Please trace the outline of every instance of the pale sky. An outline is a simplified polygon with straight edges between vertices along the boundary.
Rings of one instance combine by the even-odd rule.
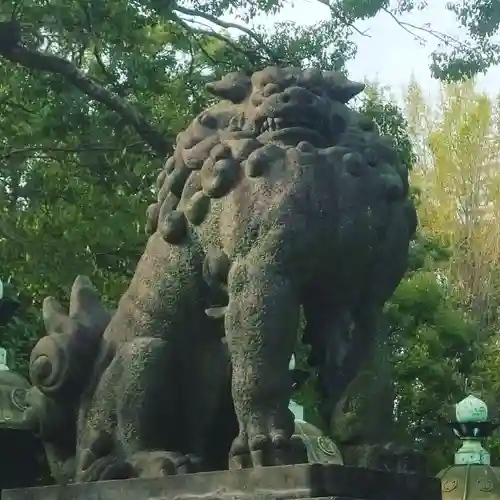
[[[401,27],[387,14],[382,13],[372,20],[355,25],[362,31],[368,30],[368,36],[356,35],[355,41],[358,45],[358,53],[356,59],[348,64],[349,77],[354,80],[375,80],[384,85],[390,86],[396,98],[400,97],[413,74],[428,95],[435,95],[439,84],[432,79],[429,71],[430,55],[439,42],[430,35],[416,31],[428,41],[424,46]],[[445,6],[448,0],[432,0],[424,11],[405,16],[404,20],[418,26],[423,26],[428,23],[439,31],[452,35],[465,36],[459,29],[453,15],[446,10]],[[313,24],[330,15],[328,9],[317,0],[294,0],[294,7],[285,8],[274,20],[288,20],[303,24]],[[491,68],[487,75],[478,77],[478,84],[481,89],[495,96],[500,94],[500,67]]]

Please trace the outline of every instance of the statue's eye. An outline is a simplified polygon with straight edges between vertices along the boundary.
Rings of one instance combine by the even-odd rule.
[[[199,122],[200,122],[202,126],[215,129],[217,126],[217,121],[215,117],[207,114],[202,114],[199,118]]]
[[[269,83],[262,89],[262,94],[264,97],[268,97],[280,91],[280,89],[278,85],[274,83]]]

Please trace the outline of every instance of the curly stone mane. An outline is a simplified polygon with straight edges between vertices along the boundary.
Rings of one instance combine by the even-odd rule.
[[[295,118],[300,124],[320,131],[325,140],[319,149],[305,140],[298,144],[299,149],[310,150],[337,157],[348,173],[360,177],[367,168],[377,168],[387,187],[388,198],[406,196],[408,188],[408,170],[400,163],[391,138],[380,136],[376,124],[346,106],[348,101],[363,90],[364,85],[350,81],[338,73],[312,69],[302,70],[295,68],[267,68],[250,76],[240,73],[231,73],[219,81],[207,85],[207,90],[223,101],[197,116],[184,132],[178,135],[174,153],[167,160],[157,179],[157,202],[148,206],[146,230],[149,235],[158,230],[170,244],[181,243],[187,231],[188,222],[196,226],[202,223],[209,212],[212,199],[222,198],[236,186],[242,176],[253,177],[264,175],[267,162],[277,147],[273,140],[268,138],[269,133],[283,125],[279,118],[272,118],[272,106],[264,106],[266,100],[276,92],[286,89],[305,89],[315,96],[321,98],[320,105],[330,110],[327,119],[310,119],[307,115]]]
[[[369,354],[383,307],[400,282],[407,268],[409,245],[417,223],[415,207],[408,194],[408,173],[390,139],[380,136],[377,126],[347,106],[348,101],[363,90],[363,86],[333,72],[270,67],[249,76],[235,72],[208,86],[208,90],[221,101],[198,116],[181,135],[157,180],[158,200],[148,208],[148,240],[134,274],[113,315],[104,310],[89,281],[78,277],[66,312],[52,298],[43,303],[47,334],[31,353],[30,372],[36,391],[31,419],[54,458],[54,469],[64,478],[70,474],[77,483],[131,477],[149,478],[209,468],[222,463],[211,448],[219,446],[232,468],[298,463],[290,447],[294,420],[287,407],[291,389],[288,364],[296,342],[301,307],[305,318],[303,339],[311,348],[308,366],[317,368],[317,382],[324,421],[328,424],[333,410]],[[227,435],[229,414],[238,421],[232,437]]]

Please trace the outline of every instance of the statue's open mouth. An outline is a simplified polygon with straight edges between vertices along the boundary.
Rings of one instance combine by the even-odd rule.
[[[306,112],[302,115],[295,114],[292,116],[279,116],[263,118],[256,123],[256,129],[259,139],[265,141],[289,138],[292,140],[295,136],[300,140],[309,140],[315,143],[319,146],[324,144],[328,139],[328,132],[329,128],[325,121],[313,116]]]

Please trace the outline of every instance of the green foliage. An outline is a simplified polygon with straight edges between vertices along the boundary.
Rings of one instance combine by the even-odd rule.
[[[392,136],[399,154],[401,161],[410,171],[415,161],[415,156],[409,135],[407,122],[400,108],[389,99],[386,94],[386,89],[373,85],[368,85],[360,106],[359,111],[377,124],[381,133],[385,135]]]
[[[459,0],[448,4],[447,8],[454,12],[461,26],[467,30],[470,37],[470,43],[450,40],[449,44],[452,48],[450,52],[438,51],[433,55],[432,71],[438,78],[451,81],[460,79],[469,78],[479,73],[487,71],[490,67],[500,62],[498,36],[500,28],[500,4],[495,0]]]
[[[441,423],[448,419],[447,408],[464,397],[468,381],[474,371],[474,365],[479,347],[476,343],[479,328],[467,319],[466,314],[458,309],[449,297],[444,273],[438,267],[433,269],[430,264],[433,260],[428,254],[423,268],[409,272],[408,278],[402,282],[386,307],[385,316],[390,329],[389,338],[395,395],[395,421],[399,436],[419,444],[428,450],[432,469],[436,472],[449,463],[456,441],[451,434]],[[444,256],[444,251],[437,256]]]
[[[1,300],[5,302],[10,301],[14,301],[19,304],[13,316],[8,323],[0,325],[0,338],[1,346],[7,350],[7,363],[10,369],[18,372],[28,378],[28,362],[30,349],[41,330],[41,318],[39,312],[32,307],[31,302],[28,298],[18,294],[15,289],[11,280],[4,282],[4,294]]]
[[[345,64],[355,53],[352,23],[393,7],[386,0],[342,1],[343,13],[332,8],[332,16],[308,28],[285,22],[248,29],[258,14],[274,15],[288,3],[283,0],[196,0],[187,7],[180,2],[111,0],[107,2],[71,0],[5,0],[0,3],[0,20],[15,18],[21,20],[23,49],[42,58],[36,64],[0,49],[0,257],[3,280],[12,276],[22,306],[11,323],[2,329],[0,341],[10,352],[10,366],[26,375],[29,349],[43,332],[39,310],[44,296],[51,295],[65,302],[76,274],[89,275],[107,303],[114,305],[128,282],[144,245],[143,222],[146,206],[154,199],[151,185],[178,132],[210,102],[203,89],[206,82],[229,71],[255,69],[272,63],[320,66],[325,69],[344,70]],[[445,404],[463,396],[465,380],[480,372],[491,378],[494,391],[498,384],[493,371],[498,355],[492,343],[486,365],[475,364],[477,330],[449,297],[443,272],[451,250],[422,234],[411,244],[410,271],[385,311],[389,338],[376,360],[390,369],[374,366],[375,374],[388,373],[390,414],[395,403],[399,436],[425,443],[435,450],[434,464],[442,463],[446,437],[436,429],[429,434],[428,428]],[[458,18],[471,34],[471,48],[436,56],[433,71],[442,78],[455,78],[484,69],[499,58],[492,41],[499,24],[496,2],[485,0],[454,5]],[[360,111],[376,122],[382,132],[394,135],[402,161],[410,168],[415,160],[403,114],[380,89],[370,89],[360,104]],[[317,423],[317,399],[312,387],[313,377],[298,397],[312,422]],[[423,1],[400,0],[393,15],[426,7]],[[238,15],[240,24],[221,21],[229,14]],[[299,366],[304,363],[306,350],[299,351]]]
[[[275,61],[285,64],[317,64],[326,69],[343,69],[345,61],[354,54],[347,27],[332,18],[309,28],[277,23],[274,30],[257,27],[253,32],[246,28],[258,14],[275,14],[285,3],[273,0],[229,1],[194,2],[188,7],[179,3],[114,0],[106,2],[7,0],[0,3],[0,20],[20,19],[24,49],[41,56],[39,65],[13,59],[0,47],[0,261],[4,279],[14,275],[16,290],[23,296],[20,314],[3,330],[1,342],[12,351],[10,361],[25,373],[29,349],[43,332],[39,312],[44,296],[51,295],[64,302],[68,298],[72,283],[77,274],[89,275],[104,299],[113,307],[129,281],[146,240],[143,229],[146,207],[155,200],[151,186],[178,132],[209,103],[204,84],[228,71],[261,67]],[[241,25],[225,23],[219,19],[232,11],[242,19]],[[73,70],[62,64],[70,61]]]
[[[342,0],[341,5],[344,10],[349,18],[358,19],[365,19],[370,18],[374,16],[382,9],[388,8],[390,4],[390,0]]]
[[[339,16],[352,24],[359,20],[372,19],[382,13],[388,14],[401,28],[403,32],[424,44],[430,38],[434,38],[438,43],[438,47],[432,54],[431,71],[436,78],[446,81],[454,81],[466,79],[483,72],[500,62],[500,46],[498,37],[500,29],[500,3],[496,0],[453,0],[446,3],[446,9],[454,14],[458,25],[467,36],[456,37],[442,31],[438,20],[434,23],[427,23],[421,26],[406,21],[404,14],[425,10],[431,3],[425,0],[342,0],[331,8],[333,15]]]
[[[414,272],[423,269],[427,269],[431,268],[435,265],[443,264],[450,258],[451,252],[449,248],[445,247],[439,242],[432,238],[420,236],[410,243],[410,248],[408,268],[408,274],[410,275]]]

